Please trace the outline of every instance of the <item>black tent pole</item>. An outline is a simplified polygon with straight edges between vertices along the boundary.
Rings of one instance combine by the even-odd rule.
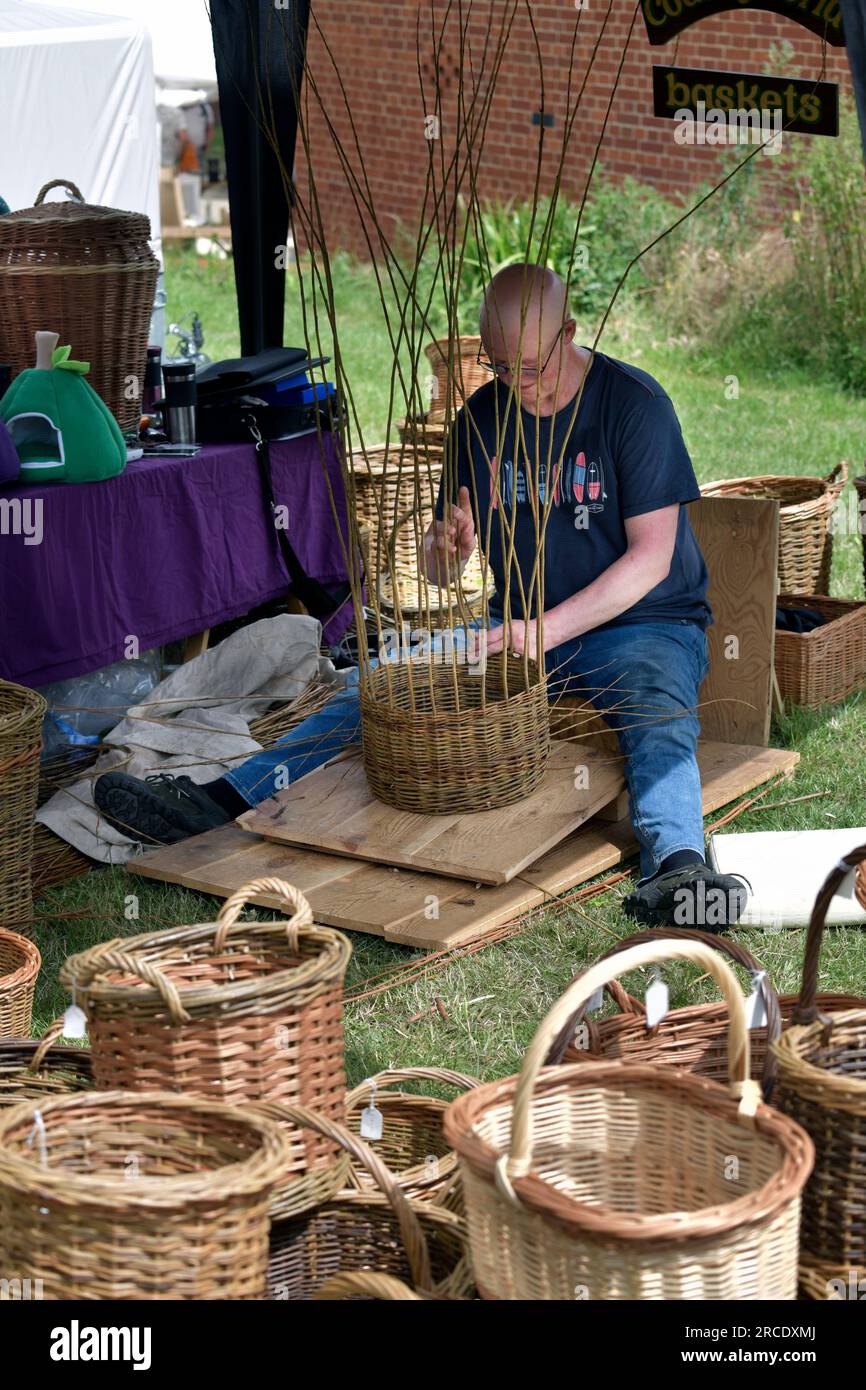
[[[851,69],[865,158],[866,156],[866,0],[840,0],[843,27],[849,64]]]
[[[296,95],[301,83],[309,15],[309,0],[290,0],[284,5],[271,0],[209,0],[225,149],[236,287],[242,353],[246,355],[282,345],[285,298],[285,259],[279,265],[277,248],[285,246],[289,232],[289,202],[283,184],[278,158],[262,126],[272,127],[284,168],[292,174],[297,131]]]

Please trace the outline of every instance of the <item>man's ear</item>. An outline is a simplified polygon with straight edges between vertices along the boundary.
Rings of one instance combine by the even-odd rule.
[[[575,337],[577,328],[576,319],[570,318],[565,321],[563,329],[563,338],[565,342],[569,343],[573,341]]]

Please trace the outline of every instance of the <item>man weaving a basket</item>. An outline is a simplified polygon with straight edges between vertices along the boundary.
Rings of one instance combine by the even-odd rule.
[[[455,418],[456,470],[450,500],[441,486],[436,516],[423,540],[427,577],[442,585],[469,561],[479,537],[491,536],[487,558],[494,582],[485,652],[537,650],[536,614],[523,610],[539,548],[534,514],[546,509],[543,558],[543,646],[551,698],[566,692],[583,694],[616,732],[623,756],[632,823],[640,848],[640,880],[622,906],[639,923],[722,929],[738,920],[747,894],[738,877],[717,874],[705,863],[700,776],[696,758],[698,693],[708,665],[705,630],[711,621],[706,568],[683,505],[701,496],[673,406],[661,386],[644,371],[575,344],[576,322],[569,314],[565,284],[544,267],[517,264],[500,271],[486,288],[480,316],[483,356],[492,381],[473,394]],[[111,771],[96,782],[95,802],[118,830],[145,843],[172,842],[235,818],[361,736],[357,680],[270,748],[217,780],[201,786],[182,776],[142,781]],[[507,562],[498,525],[488,525],[490,510],[502,507],[513,530],[513,553]]]

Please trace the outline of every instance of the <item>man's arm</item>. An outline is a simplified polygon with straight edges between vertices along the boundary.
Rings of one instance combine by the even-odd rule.
[[[433,520],[424,536],[422,560],[424,572],[429,580],[440,587],[445,587],[449,579],[453,582],[457,573],[462,573],[476,545],[476,536],[468,487],[461,487],[459,491],[459,505],[452,505],[450,520]]]

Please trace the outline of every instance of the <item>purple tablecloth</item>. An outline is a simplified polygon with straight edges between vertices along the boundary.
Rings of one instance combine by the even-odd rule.
[[[266,511],[253,445],[206,446],[193,458],[145,459],[129,464],[122,475],[99,483],[10,486],[0,490],[0,676],[33,687],[94,670],[125,657],[127,638],[136,636],[140,652],[203,631],[287,593],[288,577]],[[345,497],[333,437],[314,433],[271,445],[275,500],[288,508],[288,538],[307,573],[331,590],[346,580],[346,565],[326,482],[325,465],[340,515],[340,528],[346,537]],[[16,533],[15,499],[42,503],[42,540],[36,545]],[[324,641],[335,642],[353,620],[350,601],[326,624]],[[30,510],[31,535],[37,512]]]

